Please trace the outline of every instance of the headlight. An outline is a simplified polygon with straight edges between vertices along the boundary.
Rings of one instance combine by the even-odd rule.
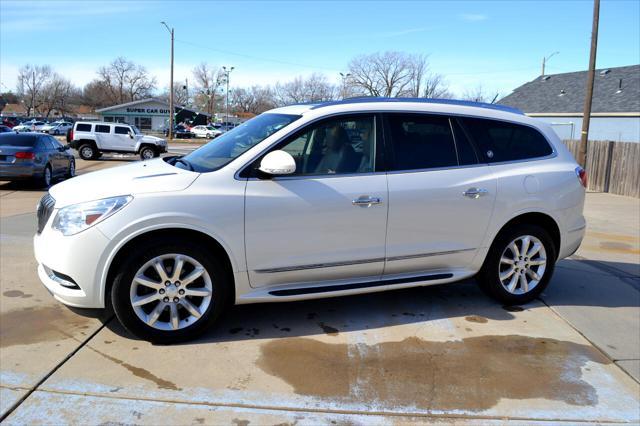
[[[63,208],[58,211],[52,225],[53,229],[61,231],[63,235],[67,236],[76,234],[96,224],[110,216],[128,204],[134,198],[131,196],[120,196],[118,197],[108,198],[89,202],[72,205]]]

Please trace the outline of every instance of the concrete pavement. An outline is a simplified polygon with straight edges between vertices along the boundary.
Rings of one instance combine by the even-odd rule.
[[[170,347],[153,345],[131,337],[112,318],[86,318],[54,302],[38,281],[31,252],[31,238],[35,224],[33,209],[42,192],[0,187],[0,408],[7,424],[47,423],[198,424],[404,424],[408,423],[465,424],[620,422],[640,423],[640,385],[629,375],[637,375],[640,328],[640,293],[636,271],[639,232],[637,200],[603,194],[588,194],[586,212],[589,225],[585,245],[574,258],[560,262],[552,283],[539,302],[521,307],[501,307],[482,295],[474,282],[308,302],[239,306],[231,310],[216,328],[196,342]],[[117,162],[90,162],[87,166],[105,168]],[[623,249],[629,252],[599,251],[598,247]],[[628,246],[610,245],[623,239]]]

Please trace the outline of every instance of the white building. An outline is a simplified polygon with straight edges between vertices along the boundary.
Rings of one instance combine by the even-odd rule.
[[[167,102],[157,98],[149,98],[95,110],[102,120],[106,122],[120,122],[134,125],[142,130],[161,131],[165,130],[168,125],[170,107]],[[187,121],[194,124],[207,124],[210,118],[209,114],[203,113],[181,105],[175,105],[175,122],[179,123],[183,121]]]
[[[502,99],[497,103],[518,108],[528,115],[549,122],[561,139],[579,139],[581,130],[586,89],[587,71],[576,72],[541,76],[517,88],[509,95]],[[589,140],[607,140],[627,142],[640,142],[640,65],[596,70],[589,134]]]

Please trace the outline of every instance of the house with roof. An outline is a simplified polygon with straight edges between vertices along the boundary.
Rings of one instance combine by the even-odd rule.
[[[500,100],[498,104],[518,108],[528,116],[535,117],[550,123],[561,139],[579,139],[581,131],[587,80],[587,71],[574,72],[541,76],[517,88],[510,94]],[[607,140],[627,142],[640,142],[640,65],[618,67],[596,70],[589,134],[589,140]]]

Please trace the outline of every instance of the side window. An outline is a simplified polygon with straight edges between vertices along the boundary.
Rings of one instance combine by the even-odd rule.
[[[53,149],[51,144],[48,141],[46,137],[40,136],[37,141],[37,149],[48,151],[50,151]]]
[[[95,130],[96,133],[110,133],[110,131],[111,127],[107,125],[96,125]]]
[[[127,127],[119,126],[115,126],[115,134],[129,135],[130,129]]]
[[[542,134],[533,128],[522,125],[494,120],[471,118],[463,118],[462,121],[488,162],[513,161],[547,156],[552,153],[552,149]]]
[[[375,168],[375,159],[376,133],[374,116],[366,116],[337,118],[324,121],[319,124],[312,125],[295,135],[284,144],[280,149],[292,155],[296,161],[296,170],[295,175],[323,175],[373,172]]]
[[[79,132],[90,132],[91,130],[91,124],[78,124],[76,127],[76,131]]]
[[[411,170],[458,166],[456,150],[448,117],[417,114],[389,113],[388,118],[394,153],[394,161],[392,165],[392,170]]]
[[[58,142],[58,140],[50,136],[47,137],[47,138],[50,144],[52,145],[53,149],[57,149],[63,146]]]
[[[479,163],[475,150],[466,133],[455,118],[451,118],[451,122],[453,127],[456,146],[458,155],[459,165],[470,165]]]

